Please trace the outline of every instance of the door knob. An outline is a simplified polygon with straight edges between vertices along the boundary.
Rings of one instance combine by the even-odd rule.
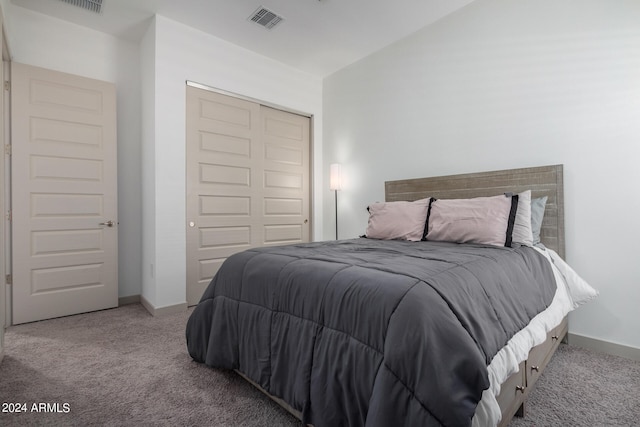
[[[108,220],[108,221],[100,223],[98,224],[101,225],[105,225],[109,227],[113,227],[114,223],[112,220]]]

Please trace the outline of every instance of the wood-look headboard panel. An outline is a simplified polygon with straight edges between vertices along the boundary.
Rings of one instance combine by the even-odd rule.
[[[485,196],[492,196],[508,192],[518,193],[530,189],[532,193],[532,198],[548,196],[541,232],[541,240],[544,245],[556,251],[561,257],[565,258],[564,221],[563,173],[563,165],[546,166],[445,176],[411,179],[385,182],[385,201],[412,201],[428,197],[443,198],[465,198]]]

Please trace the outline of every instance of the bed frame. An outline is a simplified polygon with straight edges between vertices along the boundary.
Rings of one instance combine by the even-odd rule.
[[[541,242],[549,248],[555,250],[563,259],[565,255],[563,177],[563,165],[558,165],[547,166],[455,175],[391,181],[385,183],[385,201],[411,201],[429,197],[442,198],[464,198],[496,195],[507,192],[517,193],[531,189],[533,198],[548,196],[541,232]],[[560,343],[566,336],[568,329],[567,317],[549,333],[545,342],[531,349],[528,358],[521,363],[519,372],[508,378],[502,385],[500,394],[497,398],[503,415],[499,426],[507,426],[514,416],[525,416],[525,400]]]
[[[464,198],[496,195],[507,192],[516,193],[531,189],[533,198],[548,196],[541,232],[541,240],[544,245],[556,251],[561,257],[565,257],[564,225],[563,165],[546,166],[436,177],[389,181],[385,182],[385,201],[412,201],[428,197],[445,198]],[[546,341],[530,351],[528,359],[521,363],[519,372],[508,378],[502,385],[500,394],[497,398],[502,412],[502,419],[499,426],[507,426],[514,416],[524,416],[526,398],[568,330],[567,317],[549,333]],[[271,395],[241,373],[236,372],[300,420],[303,415],[281,399]]]
[[[563,169],[562,165],[547,166],[455,175],[391,181],[385,182],[385,201],[412,201],[429,197],[449,199],[454,198],[463,198],[498,195],[507,192],[518,193],[531,189],[533,198],[548,196],[541,232],[541,240],[543,244],[557,252],[561,257],[565,259],[564,222]]]

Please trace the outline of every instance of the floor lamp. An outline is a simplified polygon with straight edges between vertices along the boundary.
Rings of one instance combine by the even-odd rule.
[[[330,165],[330,184],[329,186],[330,190],[335,192],[335,230],[336,240],[338,240],[338,213],[337,196],[337,192],[342,189],[341,168],[340,164],[335,163]]]

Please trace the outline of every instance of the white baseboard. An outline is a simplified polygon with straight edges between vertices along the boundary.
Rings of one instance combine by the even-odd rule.
[[[622,357],[633,360],[640,361],[640,348],[637,348],[623,345],[600,340],[593,338],[570,333],[568,335],[568,344],[581,347],[598,352],[609,354]]]
[[[188,306],[186,302],[169,306],[161,307],[156,307],[143,297],[145,296],[140,296],[140,302],[147,311],[153,316],[161,316],[174,314],[183,312],[187,310]]]

